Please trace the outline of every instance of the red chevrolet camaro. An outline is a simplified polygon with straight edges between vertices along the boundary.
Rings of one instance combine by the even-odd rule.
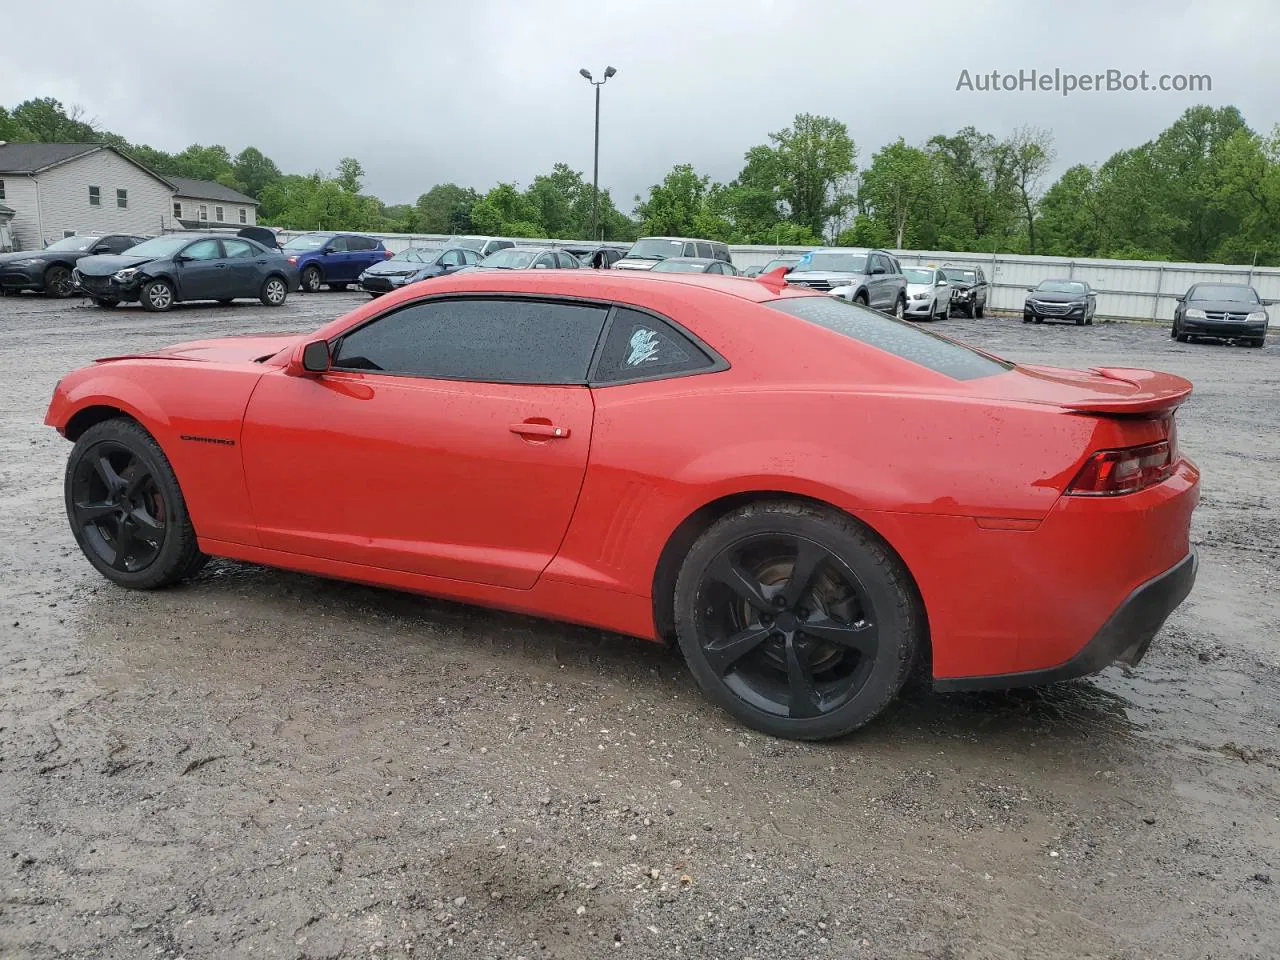
[[[72,442],[64,493],[73,534],[88,559],[105,577],[127,588],[156,588],[194,574],[209,554],[489,605],[679,644],[701,689],[745,724],[774,735],[816,740],[850,732],[883,711],[916,665],[931,671],[937,690],[960,691],[1042,683],[1094,673],[1115,660],[1135,664],[1196,577],[1188,526],[1198,495],[1198,469],[1178,451],[1173,413],[1192,388],[1178,376],[1133,369],[1065,370],[1014,364],[859,306],[775,281],[675,274],[661,277],[611,271],[465,273],[416,285],[363,306],[308,336],[237,336],[98,361],[59,382],[45,421]]]

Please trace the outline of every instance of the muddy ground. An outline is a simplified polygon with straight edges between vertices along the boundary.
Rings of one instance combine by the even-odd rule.
[[[1205,473],[1194,535],[1203,557],[1199,582],[1140,668],[1038,692],[944,697],[914,691],[870,729],[834,745],[798,745],[753,735],[704,702],[675,654],[637,640],[235,563],[212,563],[194,583],[154,594],[128,593],[101,580],[77,552],[61,510],[61,473],[69,445],[40,423],[56,378],[89,358],[201,336],[314,327],[360,302],[353,294],[294,296],[284,309],[187,307],[162,316],[25,297],[0,301],[0,957],[600,957],[831,958],[1272,957],[1280,953],[1280,408],[1280,343],[1257,349],[1171,343],[1166,330],[1147,326],[1031,327],[1010,320],[951,320],[940,326],[1023,362],[1155,366],[1191,377],[1198,390],[1179,418],[1182,443]]]

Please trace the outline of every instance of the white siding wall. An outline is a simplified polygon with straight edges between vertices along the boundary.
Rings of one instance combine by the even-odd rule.
[[[231,226],[256,225],[256,207],[248,204],[175,196],[171,201],[168,216],[172,218],[172,203],[182,203],[183,220],[197,220],[200,205],[207,206],[209,227],[222,226]],[[220,223],[215,219],[217,206],[223,207],[224,221]],[[246,224],[241,224],[239,220],[239,212],[242,208],[246,211]]]
[[[43,247],[38,231],[36,189],[35,183],[31,178],[10,174],[1,174],[5,186],[5,199],[0,201],[15,211],[10,227],[15,250],[36,249]]]
[[[43,235],[40,241],[62,239],[65,232],[123,232],[158,234],[171,218],[171,188],[110,150],[104,150],[57,166],[38,174]],[[101,206],[91,206],[89,200],[90,185],[100,188]],[[117,204],[117,189],[128,190],[127,208],[120,208]]]

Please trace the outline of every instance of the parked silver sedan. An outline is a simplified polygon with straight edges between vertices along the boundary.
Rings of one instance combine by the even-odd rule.
[[[905,318],[928,319],[946,319],[949,315],[952,292],[951,284],[943,270],[932,267],[904,267],[903,272],[907,281],[907,302],[904,314]]]

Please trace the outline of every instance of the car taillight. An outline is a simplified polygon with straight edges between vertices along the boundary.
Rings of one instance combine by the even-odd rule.
[[[394,254],[389,250],[384,249],[383,251],[384,259],[390,259]]]
[[[1109,496],[1136,492],[1166,479],[1172,474],[1175,462],[1173,445],[1177,441],[1171,435],[1171,439],[1124,449],[1099,451],[1091,456],[1066,490],[1066,494],[1086,496]]]

